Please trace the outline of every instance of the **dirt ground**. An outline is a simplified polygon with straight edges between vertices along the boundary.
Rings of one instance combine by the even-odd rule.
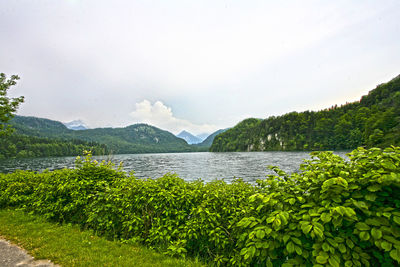
[[[47,260],[36,260],[31,256],[27,252],[21,248],[17,246],[12,244],[8,241],[4,239],[0,238],[0,266],[3,267],[17,267],[15,266],[22,267],[53,267],[60,266],[54,264]]]

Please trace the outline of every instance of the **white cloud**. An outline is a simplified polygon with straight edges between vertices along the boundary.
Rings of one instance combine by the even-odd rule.
[[[153,105],[149,100],[144,100],[141,102],[135,104],[136,108],[135,111],[131,112],[130,114],[136,122],[141,123],[146,123],[171,132],[177,134],[183,130],[189,131],[193,134],[207,133],[211,133],[219,129],[217,126],[208,124],[195,124],[189,121],[182,119],[174,117],[173,113],[171,108],[165,105],[160,101],[156,101]]]

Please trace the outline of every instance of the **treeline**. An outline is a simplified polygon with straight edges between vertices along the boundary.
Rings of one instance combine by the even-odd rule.
[[[96,155],[104,155],[110,153],[105,145],[92,142],[87,142],[80,140],[68,140],[48,138],[42,138],[24,135],[13,134],[9,136],[3,136],[0,140],[0,159],[11,158],[39,157],[58,156],[72,156],[81,155],[84,150],[89,150]]]
[[[374,147],[384,147],[400,144],[400,75],[386,84],[381,84],[367,95],[362,97],[360,101],[340,106],[334,106],[328,109],[316,112],[308,111],[299,113],[293,112],[281,116],[264,119],[246,119],[234,127],[216,137],[210,149],[212,151],[253,151],[276,150],[335,150],[352,149],[359,146]]]

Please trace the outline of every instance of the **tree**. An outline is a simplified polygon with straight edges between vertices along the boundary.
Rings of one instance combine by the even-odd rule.
[[[9,134],[11,131],[10,127],[6,124],[14,117],[16,111],[20,104],[24,102],[24,97],[22,96],[15,98],[11,98],[7,97],[7,91],[11,86],[16,85],[16,81],[20,78],[16,75],[12,75],[9,80],[4,73],[0,73],[0,136]]]

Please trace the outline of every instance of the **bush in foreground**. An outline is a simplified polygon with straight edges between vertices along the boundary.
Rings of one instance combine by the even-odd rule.
[[[0,207],[17,207],[40,214],[53,221],[75,223],[110,238],[143,243],[174,256],[198,256],[217,265],[290,266],[294,265],[313,266],[329,265],[334,266],[392,266],[400,264],[400,148],[393,147],[383,150],[374,148],[369,150],[360,148],[349,154],[349,161],[328,152],[313,153],[311,159],[302,165],[299,173],[287,174],[278,168],[270,167],[278,174],[270,176],[254,185],[238,180],[229,185],[220,180],[205,184],[201,181],[187,182],[172,174],[167,174],[160,178],[143,180],[114,169],[106,162],[99,163],[88,157],[84,160],[78,160],[76,169],[38,173],[23,171],[0,175]]]

